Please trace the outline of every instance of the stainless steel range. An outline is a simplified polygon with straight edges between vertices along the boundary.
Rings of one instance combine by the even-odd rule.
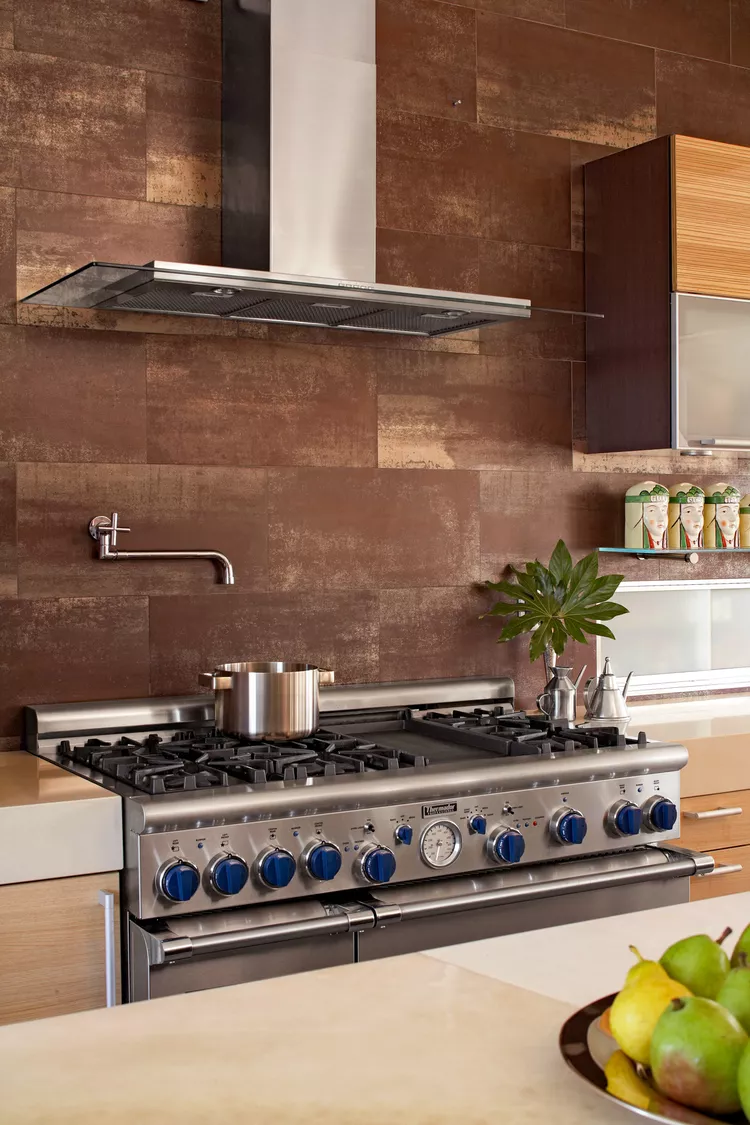
[[[668,844],[679,834],[679,772],[688,759],[685,747],[625,737],[613,728],[563,729],[513,709],[513,681],[474,679],[324,688],[321,692],[321,728],[314,736],[290,743],[243,742],[214,730],[211,696],[28,707],[26,748],[116,792],[123,797],[126,863],[122,891],[128,999],[137,1000],[673,903],[688,900],[688,876],[712,872],[714,860]]]

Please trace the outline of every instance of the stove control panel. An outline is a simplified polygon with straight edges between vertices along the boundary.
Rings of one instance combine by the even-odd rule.
[[[223,818],[214,825],[168,832],[128,833],[127,862],[130,900],[139,903],[139,916],[143,919],[273,902],[331,892],[348,892],[390,883],[395,884],[608,852],[643,844],[654,844],[679,836],[679,773],[598,779],[567,785],[542,785],[521,791],[494,793],[480,792],[452,798],[355,809],[282,814],[234,823]]]

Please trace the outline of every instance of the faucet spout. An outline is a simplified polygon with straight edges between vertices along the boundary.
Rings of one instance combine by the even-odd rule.
[[[89,532],[94,539],[98,541],[100,559],[111,561],[170,559],[174,560],[203,559],[213,561],[218,567],[220,584],[235,585],[235,579],[232,564],[226,555],[218,551],[202,550],[174,550],[122,551],[117,548],[117,533],[131,530],[118,525],[118,513],[114,512],[111,517],[97,516],[89,523]]]

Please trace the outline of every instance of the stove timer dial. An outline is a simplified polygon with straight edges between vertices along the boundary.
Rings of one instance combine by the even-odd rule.
[[[447,867],[455,861],[460,853],[462,845],[461,833],[457,825],[450,821],[442,820],[433,822],[426,827],[422,833],[419,846],[421,857],[425,863],[434,868],[440,868]]]

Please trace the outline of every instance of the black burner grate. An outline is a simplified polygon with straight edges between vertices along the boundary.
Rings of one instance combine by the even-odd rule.
[[[426,767],[429,761],[422,756],[380,746],[375,742],[324,731],[297,741],[278,743],[245,743],[212,730],[207,732],[181,731],[165,743],[156,733],[140,741],[122,735],[114,743],[91,737],[85,744],[73,746],[68,739],[59,744],[59,753],[104,774],[126,782],[138,789],[154,795],[222,787],[243,783],[262,785],[269,781],[295,782],[315,777]]]

